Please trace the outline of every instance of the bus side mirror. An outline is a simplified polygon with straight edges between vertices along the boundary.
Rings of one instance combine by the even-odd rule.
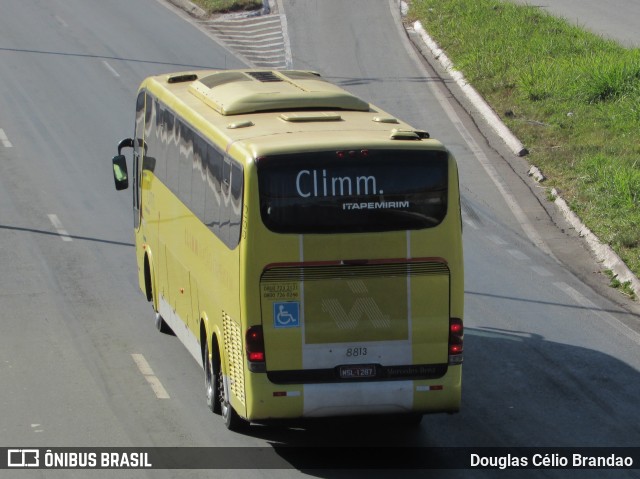
[[[112,158],[113,168],[113,172],[116,190],[122,190],[128,188],[128,174],[126,162],[126,157],[123,155],[118,155]]]
[[[156,161],[156,159],[152,157],[146,156],[144,156],[143,161],[143,170],[147,170],[153,172],[155,171]]]

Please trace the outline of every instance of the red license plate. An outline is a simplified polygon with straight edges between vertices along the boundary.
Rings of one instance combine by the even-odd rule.
[[[341,379],[352,379],[371,378],[376,376],[376,370],[375,365],[351,365],[347,366],[341,366],[339,369],[339,374]]]

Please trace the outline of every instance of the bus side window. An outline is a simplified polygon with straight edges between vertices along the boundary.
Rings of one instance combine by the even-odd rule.
[[[193,211],[192,204],[192,185],[193,163],[193,151],[191,147],[192,139],[191,130],[185,127],[181,121],[175,121],[174,126],[174,139],[172,143],[175,146],[170,150],[175,152],[175,157],[179,164],[178,196],[184,204]]]
[[[140,170],[145,151],[141,146],[142,141],[143,143],[144,131],[145,105],[145,92],[141,92],[137,97],[136,106],[136,110],[135,133],[133,145],[133,197],[134,219],[134,226],[137,228],[139,224],[139,213],[141,197],[141,177]]]
[[[153,157],[153,168],[147,168],[152,170],[155,176],[164,182],[166,177],[166,161],[164,157],[163,148],[160,142],[160,131],[161,131],[159,115],[159,102],[148,95],[145,110],[145,144],[146,142],[145,156]]]
[[[229,232],[229,246],[234,247],[238,244],[241,231],[240,231],[242,211],[243,171],[241,165],[233,161],[231,171],[230,199],[229,210],[230,215]]]
[[[192,158],[192,177],[191,200],[191,210],[201,221],[205,222],[205,198],[207,186],[207,173],[206,150],[202,148],[204,142],[199,141],[198,136],[191,131],[191,142],[190,146]]]
[[[174,131],[174,118],[173,113],[169,110],[164,108],[159,111],[161,118],[161,127],[160,132],[161,148],[166,164],[166,173],[165,182],[166,186],[178,196],[179,188],[179,182],[180,174],[178,148],[174,140],[175,136]]]
[[[231,170],[232,172],[231,164],[231,160],[229,157],[225,157],[223,161],[223,166],[221,186],[222,190],[221,217],[221,230],[220,235],[225,244],[229,245],[230,243],[229,239],[231,215]]]
[[[220,238],[220,221],[221,223],[220,213],[223,206],[222,194],[220,183],[222,175],[222,155],[214,148],[203,141],[203,147],[206,151],[207,175],[207,183],[205,187],[205,202],[204,223]]]

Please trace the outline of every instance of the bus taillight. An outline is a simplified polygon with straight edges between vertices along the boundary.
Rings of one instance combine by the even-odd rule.
[[[463,361],[463,336],[464,330],[462,320],[458,318],[450,318],[449,331],[448,353],[449,355],[449,365],[461,364]]]
[[[246,333],[246,351],[249,364],[249,369],[253,372],[265,372],[265,352],[263,331],[261,326],[251,326]]]

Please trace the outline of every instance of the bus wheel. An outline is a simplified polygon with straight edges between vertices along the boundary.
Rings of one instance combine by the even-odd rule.
[[[155,325],[158,330],[159,331],[164,334],[168,334],[172,335],[173,333],[172,329],[170,327],[165,321],[160,314],[161,313],[156,312],[155,315]]]
[[[212,412],[216,414],[221,414],[221,404],[219,400],[220,394],[218,390],[218,386],[219,382],[217,378],[220,374],[219,357],[216,352],[215,358],[210,358],[208,345],[205,339],[204,362],[205,382],[207,405]]]
[[[224,381],[223,375],[221,373],[217,375],[218,377],[218,387],[217,389],[219,393],[218,400],[221,409],[221,413],[226,427],[230,430],[237,431],[241,430],[247,426],[248,422],[241,418],[236,412],[231,405],[228,398],[229,398],[228,383]]]

